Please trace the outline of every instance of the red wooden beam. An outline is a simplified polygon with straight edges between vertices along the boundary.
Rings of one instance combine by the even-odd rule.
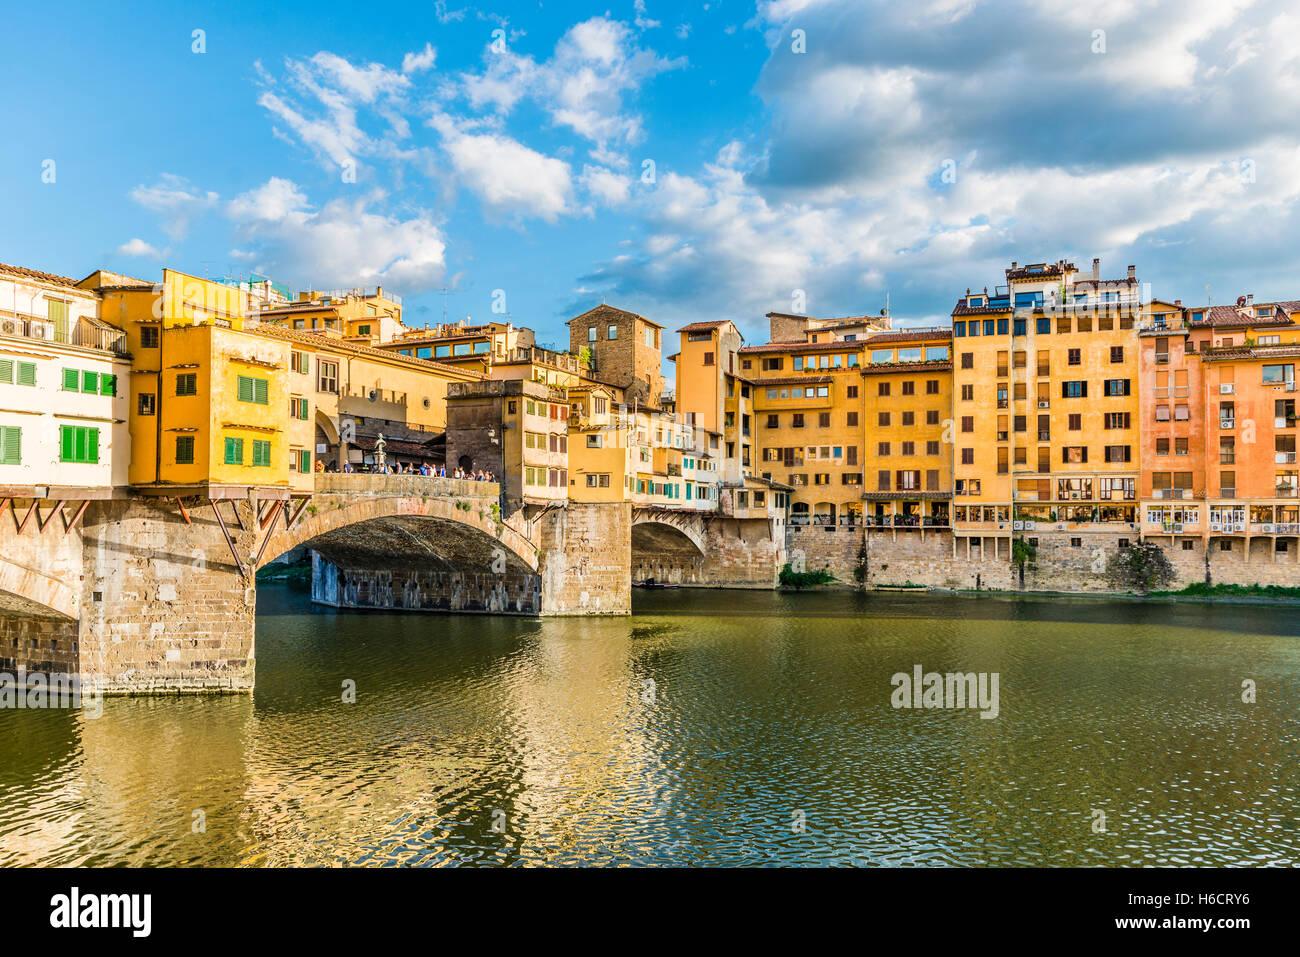
[[[70,532],[80,521],[90,502],[89,500],[83,500],[70,522],[60,510],[60,513],[63,519],[65,530],[65,534]]]

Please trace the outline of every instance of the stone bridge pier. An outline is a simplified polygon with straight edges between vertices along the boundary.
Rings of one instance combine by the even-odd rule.
[[[55,498],[0,499],[0,597],[0,671],[77,675],[108,693],[249,692],[255,681],[256,570],[280,554],[301,546],[312,550],[315,567],[313,598],[339,606],[536,615],[610,615],[630,612],[631,509],[628,504],[575,505],[504,517],[498,507],[499,485],[419,476],[317,475],[313,494],[260,497],[254,492],[105,497],[78,502]]]

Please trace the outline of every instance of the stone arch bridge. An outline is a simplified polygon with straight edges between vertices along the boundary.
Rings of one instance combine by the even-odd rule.
[[[744,545],[745,563],[729,563],[725,520],[703,521],[636,509],[628,503],[577,504],[502,514],[498,484],[402,475],[316,474],[311,493],[276,492],[260,495],[247,489],[168,490],[168,495],[79,489],[0,489],[0,670],[77,674],[110,693],[243,692],[254,686],[256,571],[284,553],[305,547],[313,555],[313,600],[338,606],[541,615],[616,615],[630,612],[634,557],[651,548],[662,574],[671,555],[677,581],[722,584],[753,574],[752,548]],[[766,568],[742,584],[771,586],[777,567],[769,557]],[[717,550],[721,572],[711,580],[701,556]]]

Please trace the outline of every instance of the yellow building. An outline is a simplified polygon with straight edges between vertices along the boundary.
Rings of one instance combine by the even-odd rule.
[[[133,358],[130,380],[130,424],[132,451],[128,474],[131,486],[173,496],[198,495],[210,498],[241,497],[251,488],[287,494],[291,484],[287,421],[289,345],[247,332],[243,291],[167,269],[160,285],[155,286],[95,272],[83,282],[103,297],[103,311],[126,330],[128,348]]]
[[[790,524],[858,525],[862,517],[864,417],[862,364],[864,343],[856,341],[813,342],[775,342],[740,349],[742,364],[750,363],[739,390],[742,397],[747,390],[754,397],[754,441],[759,450],[754,471],[764,478],[791,486]]]
[[[1083,547],[1083,534],[1135,530],[1140,456],[1137,324],[1142,310],[1134,266],[1123,280],[1101,280],[1096,259],[1091,276],[1082,276],[1071,263],[1014,264],[1006,272],[1007,284],[990,293],[966,293],[953,311],[954,523],[956,533],[970,540],[967,548],[991,537],[994,550],[1006,551],[1016,526],[1030,530],[1045,522],[1057,531],[1078,531],[1077,546]]]
[[[339,333],[346,339],[366,344],[376,344],[390,341],[408,332],[402,321],[402,298],[379,287],[373,292],[356,289],[327,292],[309,291],[300,293],[292,303],[265,305],[256,316],[260,322],[300,331],[327,331]]]
[[[865,426],[864,484],[865,520],[870,526],[900,529],[947,527],[951,519],[952,483],[952,443],[944,439],[952,430],[951,329],[917,329],[872,334],[865,340],[866,360],[862,367],[861,420]]]

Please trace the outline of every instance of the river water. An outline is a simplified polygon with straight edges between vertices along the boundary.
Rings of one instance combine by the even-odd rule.
[[[667,591],[637,594],[631,618],[550,620],[323,611],[284,586],[259,587],[256,693],[252,697],[108,699],[97,718],[73,711],[0,711],[0,864],[128,865],[1295,865],[1300,856],[1300,615],[1286,607],[894,594]],[[892,675],[923,671],[997,674],[997,717],[969,708],[895,708]],[[1241,700],[1246,678],[1258,686],[1254,704]]]

